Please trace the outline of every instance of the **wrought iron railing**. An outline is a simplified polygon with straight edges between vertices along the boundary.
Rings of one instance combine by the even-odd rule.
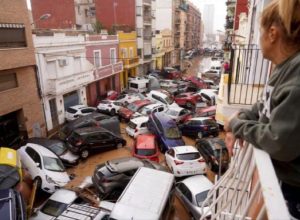
[[[238,220],[245,219],[250,220],[254,219],[261,220],[284,220],[289,219],[289,215],[272,163],[268,154],[261,150],[255,148],[251,145],[247,144],[241,149],[236,142],[235,154],[229,168],[226,172],[215,184],[208,194],[208,195],[201,208],[202,215],[200,220],[206,219],[208,217],[211,219]]]
[[[270,62],[264,59],[260,50],[257,45],[232,45],[231,48],[230,69],[229,73],[228,90],[228,104],[232,104],[251,105],[258,100],[263,88],[267,81],[270,70]]]

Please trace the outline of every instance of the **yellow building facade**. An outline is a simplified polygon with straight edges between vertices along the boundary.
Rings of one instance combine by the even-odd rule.
[[[137,68],[139,64],[139,58],[137,55],[137,37],[136,32],[125,33],[123,32],[118,32],[119,46],[119,59],[123,61],[123,69],[124,69],[122,73],[120,73],[120,86],[121,90],[125,89],[127,87],[128,83],[128,77],[135,77],[137,73]]]
[[[168,29],[165,29],[161,31],[162,39],[163,40],[162,51],[164,52],[163,61],[165,67],[169,67],[175,64],[175,62],[172,56],[174,56],[173,53],[174,49],[174,45],[173,40],[172,31]]]
[[[158,69],[162,69],[164,67],[163,58],[164,54],[163,49],[163,38],[161,34],[156,34],[155,37],[155,53],[153,55],[155,59],[155,67],[153,68]]]

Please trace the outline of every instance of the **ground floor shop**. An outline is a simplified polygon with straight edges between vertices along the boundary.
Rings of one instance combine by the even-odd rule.
[[[131,77],[136,77],[137,75],[137,67],[133,67],[131,68],[124,68],[124,71],[120,73],[120,87],[121,91],[125,89],[126,87],[127,89],[128,83],[128,78]]]

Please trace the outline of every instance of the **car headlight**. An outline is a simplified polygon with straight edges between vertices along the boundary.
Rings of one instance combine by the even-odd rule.
[[[52,183],[55,184],[56,182],[50,177],[46,175],[46,179],[48,183]]]

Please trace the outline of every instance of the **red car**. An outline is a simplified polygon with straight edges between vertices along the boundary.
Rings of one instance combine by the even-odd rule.
[[[135,142],[132,154],[134,155],[132,156],[142,159],[148,159],[157,162],[159,162],[159,152],[155,138],[155,135],[151,134],[140,134],[142,135],[138,135]]]
[[[189,81],[196,87],[198,88],[196,89],[207,89],[211,87],[202,79],[198,77],[194,76],[190,76],[188,77],[184,80]]]
[[[196,109],[195,113],[195,117],[209,117],[215,120],[216,110],[216,105],[212,106],[211,106],[203,108]]]
[[[197,102],[202,100],[201,96],[199,94],[191,92],[186,92],[188,93],[182,93],[176,96],[175,97],[174,99],[177,104],[181,106],[188,106],[186,107],[190,108],[197,105],[196,104]]]
[[[170,67],[164,67],[162,71],[162,74],[164,78],[169,79],[180,79],[182,74],[181,73],[181,72],[174,68]]]
[[[125,119],[125,121],[129,121],[131,117],[134,113],[138,111],[143,107],[152,103],[152,102],[146,99],[144,100],[138,100],[133,102],[129,104],[125,107],[121,107],[119,110],[119,115],[120,119]]]
[[[107,98],[105,99],[112,100],[116,100],[116,99],[118,96],[119,95],[117,91],[111,90],[107,92]]]

